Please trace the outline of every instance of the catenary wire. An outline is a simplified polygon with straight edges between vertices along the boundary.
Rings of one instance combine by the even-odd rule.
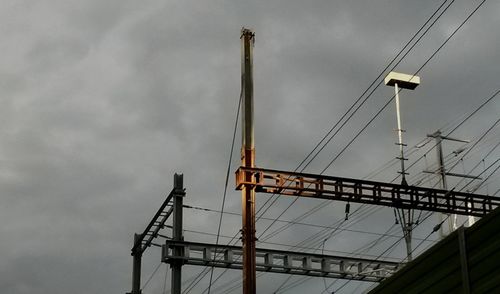
[[[435,52],[424,64],[419,70],[420,71],[437,53],[451,38],[465,23],[485,1],[485,0],[484,1],[480,3],[480,4],[468,17],[448,38],[445,41]],[[385,105],[384,108],[386,107]],[[418,74],[418,71],[417,72]]]
[[[218,225],[216,241],[216,247],[219,243],[219,237],[224,213],[225,203],[227,192],[228,182],[230,174],[234,148],[237,129],[238,124],[241,105],[243,94],[243,90],[241,90],[238,104],[236,114],[232,139],[230,151],[227,168],[226,174],[225,181],[223,196],[221,207],[221,211]],[[210,293],[211,289],[213,274],[214,268],[212,265],[211,269],[208,289],[208,293]],[[214,254],[214,262],[216,257]]]
[[[426,22],[412,38],[398,54],[380,74],[374,81],[353,105],[348,111],[346,114],[352,109],[363,96],[372,86],[383,74],[388,67],[393,63],[406,48],[414,39],[427,24],[434,16],[446,2],[445,0],[442,4],[436,11]],[[448,5],[426,30],[417,40],[410,48],[400,60],[393,68],[395,68],[407,55],[429,30],[434,24],[441,16],[451,5],[454,1],[454,0],[448,4]],[[380,82],[377,86],[370,94],[370,95],[366,97],[364,101],[366,101],[380,84],[382,83]],[[266,212],[268,208],[275,202],[277,198],[275,200],[271,202],[271,205],[269,205],[267,209],[265,209],[261,216]],[[264,207],[272,198],[271,196],[266,203],[261,207]],[[362,102],[362,104],[358,106],[356,110],[359,109],[364,102]],[[335,125],[329,133],[329,135],[334,128],[335,130]],[[349,120],[351,118],[354,113],[347,119]],[[429,60],[423,65],[425,66],[428,62]],[[336,124],[337,125],[339,124],[342,119]],[[265,233],[266,229],[261,235],[261,236]],[[268,228],[273,225],[273,223],[268,227]],[[342,126],[346,124],[344,123],[341,127],[342,129]],[[330,139],[330,141],[333,137],[333,135]],[[295,202],[292,202],[292,206],[293,204]],[[310,160],[308,164],[311,162]],[[302,163],[298,165],[302,165]],[[280,214],[280,216],[278,218],[282,216]],[[433,57],[432,55],[431,58]],[[315,149],[317,148],[316,146]],[[320,151],[322,150],[321,148]]]
[[[299,166],[303,164],[303,163],[314,151],[331,133],[349,113],[362,98],[396,60],[413,41],[424,28],[434,17],[448,0],[445,0],[435,11],[397,54],[390,62],[379,74],[364,92],[357,99],[338,121],[334,125],[323,139],[316,146],[311,153],[307,155],[303,162]],[[332,140],[352,117],[379,87],[383,83],[380,80],[379,82],[348,117],[337,130],[316,153],[312,158],[308,160],[307,164],[302,167],[300,171],[304,171],[305,169]],[[436,22],[448,9],[454,2],[456,0],[452,0],[448,5],[434,20],[414,43],[410,48],[391,69],[391,71],[404,60],[404,59],[425,35]],[[280,197],[276,197],[262,213],[263,215]],[[262,209],[271,200],[272,196],[263,204]],[[296,167],[295,171],[299,169]]]

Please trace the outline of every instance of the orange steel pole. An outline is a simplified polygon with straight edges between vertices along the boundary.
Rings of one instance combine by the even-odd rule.
[[[243,28],[241,32],[242,52],[242,74],[241,78],[242,84],[243,103],[242,128],[242,144],[241,153],[242,165],[245,167],[255,167],[255,160],[253,112],[253,48],[255,35],[251,30]],[[256,294],[256,268],[255,225],[255,189],[251,185],[242,187],[242,227],[243,261],[243,294]],[[253,177],[251,173],[247,173],[245,176],[245,182],[253,182]]]

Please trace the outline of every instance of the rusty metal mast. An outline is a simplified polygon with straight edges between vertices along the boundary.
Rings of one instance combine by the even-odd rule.
[[[251,168],[255,167],[254,129],[253,122],[253,49],[255,34],[249,29],[242,28],[241,34],[242,50],[241,64],[242,74],[241,78],[242,84],[243,105],[242,126],[242,145],[241,152],[242,166]],[[256,294],[256,267],[255,224],[255,187],[252,185],[245,185],[242,189],[242,233],[243,255],[243,294]],[[252,182],[253,175],[249,172],[246,181]]]

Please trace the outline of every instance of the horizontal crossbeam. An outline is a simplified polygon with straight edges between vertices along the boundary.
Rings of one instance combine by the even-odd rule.
[[[256,267],[257,271],[332,278],[378,282],[395,272],[402,264],[394,262],[371,259],[336,256],[277,250],[258,248],[256,250]],[[181,259],[186,264],[204,266],[212,266],[221,268],[242,269],[242,248],[238,246],[231,246],[189,242],[179,242],[167,240],[162,250],[162,261],[168,263]],[[183,254],[179,256],[174,255],[175,249],[181,247]]]
[[[500,198],[483,195],[413,186],[408,186],[389,183],[311,174],[282,171],[259,168],[240,167],[236,172],[236,189],[240,190],[245,185],[255,188],[258,192],[294,196],[298,196],[342,201],[346,202],[361,203],[407,209],[413,209],[482,217],[500,205]],[[246,173],[251,173],[251,177],[245,177]],[[253,181],[244,181],[249,178]]]

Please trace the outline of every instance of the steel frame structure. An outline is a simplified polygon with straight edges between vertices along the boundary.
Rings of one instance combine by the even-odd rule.
[[[142,255],[152,244],[153,240],[158,237],[160,230],[165,227],[169,217],[173,215],[173,221],[174,225],[173,236],[174,240],[183,240],[182,229],[182,208],[183,204],[182,199],[185,195],[185,190],[183,186],[183,174],[174,174],[174,186],[143,232],[140,234],[134,234],[134,244],[131,250],[131,254],[133,258],[132,289],[128,294],[141,294],[142,292],[140,288],[141,278]],[[171,263],[172,269],[172,293],[180,293],[181,281],[181,271],[182,263]],[[177,254],[182,254],[182,252],[177,252]]]
[[[346,202],[361,203],[407,209],[413,209],[482,217],[500,205],[500,198],[462,192],[403,185],[347,178],[301,173],[259,168],[240,167],[236,172],[236,189],[240,190],[244,186],[255,187],[256,192],[342,201]]]
[[[400,263],[381,260],[329,255],[306,253],[260,248],[256,248],[256,271],[288,274],[354,280],[360,280],[374,282],[379,282],[390,275],[401,267]],[[242,260],[243,254],[243,247],[235,246],[219,245],[203,243],[189,242],[167,240],[162,249],[162,261],[168,263],[181,262],[188,265],[216,267],[242,270],[243,266]],[[184,253],[176,255],[175,251]]]

